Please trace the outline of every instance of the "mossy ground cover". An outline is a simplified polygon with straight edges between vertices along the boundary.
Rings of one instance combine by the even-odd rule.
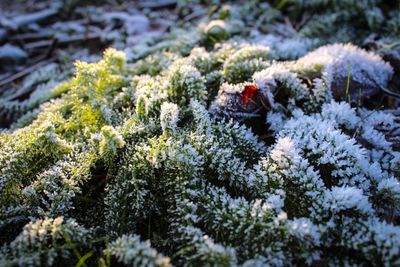
[[[74,76],[58,84],[14,120],[11,126],[0,133],[0,266],[9,266],[344,266],[350,265],[395,266],[400,264],[400,233],[399,132],[400,124],[396,85],[400,72],[396,65],[396,41],[400,30],[396,3],[376,1],[300,1],[288,0],[265,4],[256,2],[209,5],[210,9],[198,25],[183,25],[160,37],[150,38],[122,51],[112,48],[105,50],[102,60],[92,63],[76,61]],[[191,12],[191,3],[179,2],[180,13]]]

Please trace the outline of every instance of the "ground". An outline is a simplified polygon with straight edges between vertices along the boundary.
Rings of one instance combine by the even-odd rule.
[[[320,1],[179,1],[169,0],[147,1],[0,1],[0,32],[0,266],[317,266],[358,265],[395,266],[400,264],[400,106],[400,6],[398,1]]]

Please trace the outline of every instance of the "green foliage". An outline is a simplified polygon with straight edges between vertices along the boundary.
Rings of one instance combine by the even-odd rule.
[[[1,244],[0,265],[12,266],[131,266],[240,266],[347,265],[397,265],[400,257],[399,209],[400,205],[398,171],[400,158],[389,135],[399,128],[398,120],[386,110],[353,109],[349,103],[333,101],[332,88],[344,76],[349,93],[354,79],[363,79],[362,70],[367,69],[382,86],[388,83],[393,71],[381,58],[349,45],[327,46],[317,51],[325,57],[306,56],[292,62],[271,62],[272,56],[287,54],[292,51],[275,52],[268,46],[251,44],[257,39],[246,31],[255,25],[268,26],[282,12],[294,17],[321,9],[327,9],[321,18],[308,21],[299,35],[313,36],[319,30],[328,35],[326,23],[333,23],[334,30],[342,20],[352,24],[331,36],[334,41],[344,32],[363,23],[369,30],[383,24],[376,8],[382,7],[379,1],[317,1],[283,1],[278,11],[256,1],[239,6],[216,6],[205,23],[188,31],[176,28],[164,37],[150,41],[135,54],[134,61],[127,64],[124,53],[111,49],[106,49],[103,59],[95,63],[77,62],[75,77],[52,88],[49,96],[36,103],[33,111],[0,134],[0,220]],[[257,111],[242,117],[217,113],[225,108],[241,114],[246,113],[245,86],[251,86],[262,101],[254,101]],[[361,64],[348,65],[323,51],[349,52],[345,58]],[[279,21],[271,31],[287,29]],[[354,23],[350,23],[354,15],[363,14]],[[394,18],[386,26],[396,29]],[[183,12],[191,7],[180,3]],[[388,14],[382,5],[383,16]]]
[[[123,235],[111,243],[110,248],[110,254],[116,258],[118,262],[122,262],[126,265],[133,266],[144,266],[165,267],[170,266],[170,259],[158,254],[155,250],[151,248],[149,242],[141,242],[138,236],[131,236]]]
[[[270,65],[266,60],[268,59],[269,49],[265,47],[259,46],[248,46],[243,48],[236,51],[232,56],[228,57],[224,64],[223,71],[226,81],[232,83],[238,83],[248,81],[255,72],[266,68]]]
[[[392,21],[396,16],[390,13],[384,1],[376,0],[355,1],[353,0],[339,1],[313,0],[309,1],[299,0],[288,0],[283,9],[287,11],[292,19],[297,19],[301,17],[307,17],[311,18],[301,27],[300,35],[310,37],[317,37],[322,44],[338,42],[352,42],[360,45],[368,35],[373,31],[379,30],[383,34],[393,34],[393,32],[383,30],[388,18]],[[319,16],[313,16],[317,11]],[[394,4],[387,3],[389,6]]]
[[[99,146],[99,150],[100,156],[104,158],[105,162],[111,162],[115,156],[117,152],[117,150],[122,148],[125,144],[125,141],[124,141],[122,136],[111,126],[103,126],[101,129],[101,133],[102,137]]]
[[[181,106],[188,105],[191,98],[201,101],[205,101],[207,98],[207,90],[205,86],[205,80],[197,69],[183,60],[177,60],[169,69],[166,78],[166,92],[167,98]]]
[[[54,219],[46,218],[27,224],[13,242],[10,243],[9,247],[4,249],[1,254],[1,260],[2,266],[50,266],[70,262],[78,262],[78,259],[73,259],[73,250],[85,250],[92,249],[92,229],[86,229],[78,224],[72,219],[66,220],[62,217],[58,217]],[[74,248],[70,247],[72,243]]]

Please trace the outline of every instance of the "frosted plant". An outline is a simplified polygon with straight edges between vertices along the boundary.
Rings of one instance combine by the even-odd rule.
[[[157,251],[150,247],[150,243],[141,241],[138,236],[127,235],[123,235],[115,240],[110,245],[109,253],[118,260],[117,261],[129,266],[147,266],[151,267],[166,266],[171,266],[170,259],[162,255],[157,253]]]
[[[21,93],[17,93],[16,95],[11,95],[4,99],[2,98],[0,101],[0,115],[2,116],[2,120],[14,120],[21,117],[28,112],[39,107],[43,103],[51,99],[59,97],[63,93],[65,93],[68,89],[65,83],[60,82],[67,77],[62,74],[51,70],[39,70],[39,77],[32,77],[33,78],[27,77],[23,85],[26,91],[29,91],[33,86],[36,89],[30,94],[28,98],[21,101],[14,99],[21,97]],[[42,72],[48,71],[49,76],[41,77]],[[50,79],[50,77],[57,77],[57,79],[52,79],[46,82],[41,82],[41,80]],[[34,72],[32,75],[36,76]]]
[[[40,68],[27,75],[24,79],[20,89],[15,92],[10,92],[3,98],[1,100],[2,107],[1,112],[2,116],[11,116],[16,119],[20,114],[9,114],[10,111],[19,112],[24,113],[23,112],[34,108],[50,99],[58,96],[66,90],[66,88],[60,89],[58,85],[67,78],[66,73],[61,71],[59,64],[51,63]],[[33,91],[26,100],[23,95],[29,93],[28,92]],[[6,109],[14,107],[12,111]]]
[[[280,12],[272,8],[273,4],[253,3],[217,5],[207,18],[187,29],[171,29],[169,34],[140,37],[127,55],[112,48],[105,51],[103,59],[95,63],[77,62],[74,77],[50,90],[48,96],[39,89],[26,106],[36,109],[15,123],[12,129],[1,130],[0,137],[0,229],[2,233],[0,266],[65,266],[76,265],[85,255],[87,266],[109,262],[119,266],[233,266],[362,265],[395,266],[399,263],[399,198],[399,111],[389,103],[380,110],[372,110],[362,103],[355,105],[353,95],[359,87],[367,92],[380,92],[396,74],[380,57],[349,44],[324,46],[311,53],[306,53],[326,40],[311,34],[330,21],[335,24],[321,31],[338,29],[341,17],[351,25],[335,32],[333,39],[355,27],[361,21],[373,27],[380,23],[378,13],[383,3],[376,1],[281,1]],[[189,25],[193,15],[185,11],[197,8],[201,1],[190,3],[179,2],[178,6]],[[346,88],[348,76],[350,80],[349,93],[352,101],[342,102],[335,101],[335,90]],[[308,11],[326,8],[323,17],[307,20]],[[292,7],[300,7],[304,25],[298,20],[284,20],[283,16],[296,17]],[[381,9],[384,18],[394,18],[386,9]],[[350,23],[353,14],[362,14],[361,18]],[[308,31],[310,38],[303,38]]]
[[[90,179],[90,169],[93,163],[93,151],[87,148],[88,152],[84,153],[74,152],[60,160],[48,169],[38,174],[34,182],[23,189],[22,193],[26,198],[25,203],[35,212],[29,216],[33,216],[35,213],[39,216],[56,216],[68,214],[74,207],[73,201],[77,194],[81,193],[80,185],[86,182]]]
[[[255,35],[255,42],[260,45],[264,45],[271,48],[270,54],[271,58],[279,60],[295,60],[305,55],[313,48],[317,45],[317,39],[301,38],[285,38],[272,34],[267,34],[265,35]]]
[[[213,20],[206,25],[203,30],[206,37],[210,41],[214,43],[219,41],[223,41],[229,38],[229,30],[226,22],[222,20]]]
[[[169,100],[176,103],[181,106],[189,103],[191,98],[196,99],[200,101],[205,101],[207,97],[207,91],[205,87],[205,79],[201,75],[199,71],[193,66],[184,60],[177,60],[168,70],[167,76],[164,84],[166,93]]]
[[[386,88],[389,80],[393,74],[393,70],[391,66],[376,55],[368,52],[350,44],[335,44],[321,47],[301,58],[296,62],[295,69],[303,73],[324,72],[330,73],[330,80],[326,81],[331,89],[333,96],[336,100],[344,100],[349,94],[351,101],[356,102],[360,99],[364,98],[369,99],[378,94],[381,87]],[[348,77],[350,80],[349,89],[346,93]]]
[[[385,172],[387,176],[391,174],[398,174],[398,166],[400,159],[400,154],[395,148],[396,141],[388,138],[391,134],[398,127],[398,123],[392,114],[382,111],[373,112],[364,109],[359,111],[362,121],[362,125],[358,127],[362,129],[360,131],[360,140],[364,142],[369,146],[372,146],[368,152],[370,159],[379,163],[381,167]]]
[[[1,256],[4,264],[11,266],[56,266],[58,262],[66,261],[72,263],[79,262],[78,258],[74,259],[73,252],[66,239],[73,243],[76,249],[83,251],[83,249],[90,249],[92,244],[90,240],[92,229],[87,229],[77,224],[74,220],[70,219],[66,220],[62,217],[58,217],[54,219],[46,218],[32,222],[25,225],[22,231],[3,253]]]
[[[392,16],[386,11],[384,2],[379,0],[353,1],[347,1],[313,0],[309,1],[299,0],[291,0],[286,2],[285,8],[289,11],[291,19],[297,20],[304,16],[308,16],[317,12],[321,15],[304,23],[299,31],[300,36],[304,36],[318,39],[321,44],[340,42],[352,42],[360,45],[370,33],[378,30],[384,32],[383,35],[390,35],[395,33],[388,31],[384,29],[385,19],[389,20]]]
[[[342,133],[329,121],[314,118],[310,116],[303,116],[297,119],[292,119],[288,121],[278,135],[282,137],[290,137],[300,149],[302,149],[305,156],[312,158],[311,163],[320,170],[327,186],[338,185],[356,185],[366,189],[370,186],[371,180],[380,180],[380,176],[375,177],[374,175],[379,173],[379,167],[375,165],[370,165],[364,149],[353,139]],[[374,168],[378,168],[377,172]]]
[[[399,217],[400,209],[400,183],[398,179],[394,178],[390,178],[381,180],[377,187],[377,192],[375,196],[375,202],[379,213],[383,215],[387,221],[393,221],[394,219]]]
[[[363,190],[352,187],[348,187],[344,186],[345,187],[332,187],[330,191],[325,191],[324,201],[324,205],[329,208],[333,215],[340,212],[344,210],[348,210],[352,209],[366,215],[371,215],[372,211],[372,208],[369,202],[367,197],[363,195]]]
[[[357,114],[356,110],[350,106],[348,102],[338,102],[332,101],[323,105],[320,115],[324,120],[329,120],[338,125],[343,127],[347,129],[355,129],[360,126],[362,120]]]
[[[259,141],[252,131],[232,121],[226,124],[217,123],[212,119],[203,106],[197,102],[192,101],[191,106],[196,124],[196,134],[191,136],[190,138],[196,148],[202,151],[207,163],[212,170],[218,174],[217,179],[229,182],[232,186],[240,188],[250,194],[258,195],[264,193],[262,177],[260,182],[259,180],[257,160],[264,151],[265,153],[265,147],[263,143]],[[242,161],[245,156],[247,163]]]
[[[257,200],[250,203],[242,198],[233,199],[223,190],[207,186],[208,191],[192,191],[190,197],[194,203],[198,206],[195,210],[199,212],[197,223],[203,223],[211,234],[218,234],[218,238],[231,245],[235,248],[240,259],[251,257],[261,254],[268,258],[270,264],[282,264],[285,258],[290,261],[298,260],[302,262],[302,257],[308,257],[300,253],[296,255],[300,258],[294,259],[291,251],[284,250],[285,244],[290,239],[293,241],[292,246],[301,249],[296,244],[302,240],[304,246],[311,245],[313,237],[303,232],[305,235],[298,233],[291,235],[297,229],[292,227],[290,223],[287,224],[285,213],[274,214],[272,207],[267,204],[262,204]],[[272,232],[277,231],[280,233],[272,237],[267,231],[259,231],[266,228],[270,228]],[[274,245],[266,247],[262,244],[267,240]],[[210,211],[207,213],[203,212]]]
[[[397,263],[399,256],[399,246],[392,246],[400,241],[400,233],[397,227],[375,218],[371,218],[364,221],[357,221],[347,218],[343,218],[341,221],[341,226],[338,234],[341,238],[340,242],[335,241],[331,238],[326,239],[327,246],[335,244],[345,250],[351,251],[357,249],[362,257],[364,262],[367,262],[384,266],[391,266]],[[354,263],[358,261],[349,256],[345,255],[341,257],[337,255],[332,255],[332,257],[337,264],[342,264],[347,261]],[[339,229],[336,225],[332,224],[326,228],[325,231],[333,233]]]
[[[199,228],[192,226],[197,220],[197,216],[193,212],[194,204],[187,200],[181,200],[178,204],[177,208],[174,212],[176,218],[172,219],[171,230],[174,237],[174,241],[180,249],[180,257],[183,262],[208,264],[212,265],[215,264],[219,266],[229,266],[236,265],[237,263],[236,251],[231,247],[226,247],[215,242],[212,238],[208,236]]]
[[[303,216],[307,214],[319,205],[318,198],[322,196],[326,188],[319,174],[310,164],[306,159],[302,158],[300,151],[296,146],[295,142],[288,137],[278,139],[275,145],[266,158],[262,159],[260,163],[261,169],[267,178],[267,183],[270,190],[275,188],[275,193],[279,195],[283,193],[283,198],[286,204],[285,209],[291,216]]]
[[[129,230],[131,231],[136,228],[136,222],[145,211],[145,207],[146,199],[149,199],[149,190],[147,184],[146,178],[151,177],[154,175],[149,165],[140,154],[136,152],[136,148],[131,148],[128,145],[122,153],[122,158],[119,162],[119,168],[112,172],[113,179],[106,185],[104,202],[106,209],[104,213],[105,219],[105,227],[109,232],[111,236],[118,236]]]
[[[302,105],[302,109],[309,112],[311,111],[318,110],[320,105],[319,101],[315,101],[316,96],[314,96],[315,92],[301,80],[297,73],[293,72],[288,67],[283,64],[274,64],[274,65],[260,72],[256,72],[253,76],[254,82],[260,90],[268,92],[263,94],[274,95],[273,101],[278,103],[290,112],[292,110]],[[325,88],[322,88],[322,95],[328,95]],[[330,96],[322,97],[323,101]]]
[[[376,177],[388,177],[396,173],[396,166],[400,160],[398,152],[395,148],[395,142],[389,138],[391,132],[395,131],[398,124],[392,114],[384,111],[369,111],[365,109],[357,109],[351,108],[349,104],[342,102],[338,103],[334,101],[328,104],[325,104],[322,108],[321,114],[317,116],[329,120],[338,127],[346,131],[350,135],[352,132],[353,137],[365,147],[365,151],[371,162],[375,164],[379,164],[381,169],[376,169]]]
[[[196,47],[191,52],[189,58],[205,79],[205,83],[208,93],[208,103],[214,98],[218,91],[220,85],[221,85],[223,76],[221,68],[222,66],[222,62],[219,58],[218,51],[212,52],[207,52],[204,48],[200,48]]]
[[[136,75],[146,75],[154,76],[159,75],[161,71],[165,69],[177,59],[178,57],[176,54],[168,52],[159,52],[161,53],[152,54],[148,55],[148,56],[141,60],[136,61],[133,65],[129,66],[130,67],[132,72]]]
[[[22,209],[17,209],[17,213],[13,215],[9,214],[9,221],[3,221],[3,227],[13,227],[12,222],[17,221],[25,220],[29,218],[39,218],[43,216],[49,216],[68,215],[76,208],[75,203],[77,195],[82,193],[82,186],[86,184],[91,178],[90,170],[93,166],[97,158],[95,155],[92,147],[84,145],[78,143],[71,149],[70,153],[62,156],[52,165],[46,164],[41,171],[36,170],[33,174],[35,179],[28,181],[19,181],[23,185],[19,188],[18,195],[23,198],[19,200]],[[87,208],[88,213],[92,208]],[[79,211],[82,205],[78,205]]]
[[[270,50],[267,46],[245,46],[227,58],[224,64],[223,69],[223,73],[227,82],[234,83],[238,83],[248,81],[251,77],[253,73],[259,70],[267,68],[269,66],[269,62],[267,61]]]
[[[331,93],[325,83],[320,79],[315,79],[312,85],[305,83],[302,76],[293,71],[289,66],[279,63],[274,63],[269,67],[253,74],[253,82],[233,85],[225,84],[221,86],[216,99],[212,104],[210,111],[218,116],[227,117],[243,117],[247,118],[264,116],[270,110],[282,110],[288,116],[292,110],[300,107],[306,112],[311,112],[320,110],[321,105],[331,99]]]
[[[136,112],[140,118],[144,119],[143,118],[148,116],[152,117],[159,111],[162,100],[163,102],[167,97],[166,91],[161,90],[162,86],[161,82],[154,78],[150,77],[146,75],[144,76],[139,76],[136,83],[134,95],[134,99],[136,100]]]
[[[106,161],[111,160],[112,160],[112,157],[116,155],[118,149],[122,148],[125,144],[125,142],[120,134],[116,129],[111,126],[105,126],[101,128],[101,140],[99,146],[99,153],[104,157]]]
[[[175,104],[164,102],[161,107],[160,116],[161,128],[162,128],[164,132],[168,130],[175,130],[177,126],[179,111],[178,106]]]
[[[45,166],[55,159],[60,158],[69,151],[70,147],[68,143],[56,134],[54,125],[50,121],[38,126],[20,129],[9,135],[1,135],[2,150],[0,156],[0,172],[2,177],[1,196],[1,204],[10,204],[17,200],[21,196],[15,193],[15,188],[19,188],[25,184],[30,182],[30,178],[25,177],[24,175],[34,175],[41,167]],[[29,168],[25,169],[29,164],[33,164],[34,161],[37,168]],[[20,168],[24,168],[26,173],[22,173]],[[30,160],[25,160],[28,155]]]

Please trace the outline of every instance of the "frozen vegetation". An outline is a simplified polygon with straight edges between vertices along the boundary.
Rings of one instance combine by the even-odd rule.
[[[101,60],[91,63],[77,60],[72,78],[52,63],[32,73],[20,85],[24,88],[40,84],[26,99],[18,101],[2,96],[0,114],[13,122],[0,133],[0,266],[326,266],[400,266],[400,112],[396,92],[400,74],[400,51],[394,42],[400,35],[399,5],[382,1],[305,1],[289,0],[268,4],[255,2],[227,5],[204,5],[179,1],[176,8],[186,16],[192,12],[191,5],[212,10],[200,16],[199,23],[175,25],[170,32],[157,35],[145,32],[151,27],[146,17],[115,12],[107,13],[106,20],[122,20],[129,35],[141,33],[134,41],[115,39],[114,48],[106,49]],[[71,24],[71,30],[81,31],[78,26]]]

